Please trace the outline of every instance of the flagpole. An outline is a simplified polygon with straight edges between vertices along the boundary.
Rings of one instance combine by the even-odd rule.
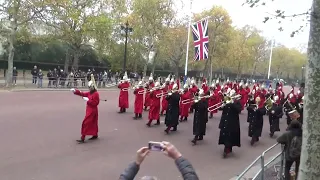
[[[269,61],[268,74],[268,78],[267,76],[268,80],[270,78],[271,68],[272,59],[273,49],[275,41],[276,40],[272,39],[271,46],[270,54]]]
[[[187,42],[186,56],[185,67],[185,74],[184,83],[186,83],[187,77],[188,68],[188,64],[189,48],[190,35],[191,27],[191,23],[192,7],[192,1],[194,0],[190,0],[190,7],[189,18],[188,27]]]

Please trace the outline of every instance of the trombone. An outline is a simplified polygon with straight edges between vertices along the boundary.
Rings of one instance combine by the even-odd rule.
[[[224,104],[228,104],[229,103],[234,99],[242,98],[241,97],[241,96],[239,93],[238,95],[232,96],[225,96],[223,101],[220,102],[209,107],[208,106],[208,111],[210,112],[220,109]]]
[[[181,91],[179,88],[178,90],[174,90],[166,92],[161,92],[161,93],[156,95],[157,98],[159,98],[169,95],[169,93],[181,92]]]
[[[181,100],[181,104],[185,104],[183,105],[188,104],[194,102],[196,102],[204,98],[209,98],[213,95],[207,95],[205,96],[201,96],[203,97],[196,96],[192,98],[183,100],[182,102]]]
[[[270,111],[273,105],[273,100],[272,102],[271,96],[268,98],[267,99],[265,102],[265,109],[268,111]]]
[[[121,91],[129,91],[129,88],[122,88]]]

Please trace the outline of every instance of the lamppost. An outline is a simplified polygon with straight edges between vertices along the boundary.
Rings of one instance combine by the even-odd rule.
[[[133,28],[129,27],[129,25],[128,20],[125,24],[125,26],[121,26],[121,31],[125,36],[125,45],[124,54],[123,69],[123,74],[126,70],[126,66],[127,54],[127,46],[128,38],[128,34],[133,32]]]
[[[304,72],[305,66],[302,66],[302,72],[301,77],[301,81],[303,81],[304,77]]]

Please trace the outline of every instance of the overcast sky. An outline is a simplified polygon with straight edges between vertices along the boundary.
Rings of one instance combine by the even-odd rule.
[[[273,13],[276,9],[284,10],[289,15],[302,13],[307,11],[311,6],[311,0],[273,0],[275,1],[268,0],[264,1],[267,2],[265,6],[251,8],[247,6],[241,6],[245,0],[193,0],[193,4],[192,9],[193,13],[197,13],[202,11],[206,9],[210,9],[214,5],[221,6],[225,8],[228,12],[232,18],[234,26],[242,27],[248,24],[249,25],[254,26],[263,31],[263,35],[271,39],[273,36],[277,43],[285,44],[288,47],[298,47],[298,48],[302,45],[307,45],[309,32],[309,26],[305,28],[304,32],[301,33],[292,38],[290,36],[291,32],[297,29],[302,25],[304,25],[307,23],[302,21],[303,17],[297,18],[296,17],[292,23],[289,19],[282,23],[282,27],[284,28],[284,32],[279,32],[278,28],[280,27],[277,20],[273,20],[263,24],[264,17],[268,16],[268,13]],[[187,12],[189,8],[190,0],[182,0],[185,4],[184,8],[183,13]]]

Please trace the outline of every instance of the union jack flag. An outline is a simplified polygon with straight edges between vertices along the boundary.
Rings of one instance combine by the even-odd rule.
[[[192,25],[192,32],[194,40],[195,53],[194,60],[197,61],[208,59],[208,47],[209,43],[208,30],[208,20],[206,19],[204,20],[202,20]]]

